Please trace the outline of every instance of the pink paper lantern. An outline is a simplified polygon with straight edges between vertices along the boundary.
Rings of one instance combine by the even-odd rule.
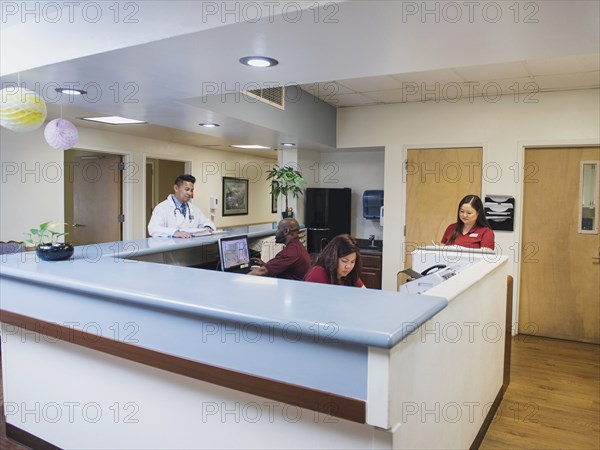
[[[62,119],[54,119],[47,124],[44,132],[44,136],[48,144],[55,149],[63,151],[71,148],[76,145],[78,138],[78,132],[75,126],[69,121]]]

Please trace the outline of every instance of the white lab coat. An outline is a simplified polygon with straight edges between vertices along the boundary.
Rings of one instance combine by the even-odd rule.
[[[153,237],[172,237],[178,231],[184,231],[191,232],[206,227],[210,227],[213,231],[216,230],[215,224],[205,216],[199,208],[189,202],[185,217],[181,213],[176,207],[171,194],[162,202],[157,205],[153,210],[151,218],[148,225],[148,232]],[[192,218],[190,221],[190,212]]]

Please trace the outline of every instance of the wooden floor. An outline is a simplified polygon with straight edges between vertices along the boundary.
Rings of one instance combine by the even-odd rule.
[[[600,449],[600,345],[587,344],[521,335],[513,338],[511,381],[497,414],[484,439],[480,449]],[[5,438],[4,422],[0,422],[0,450],[24,450],[25,448]],[[0,403],[4,400],[0,388]]]
[[[480,448],[485,449],[600,449],[600,346],[574,342],[520,335],[512,339],[511,381],[496,416],[489,429]]]

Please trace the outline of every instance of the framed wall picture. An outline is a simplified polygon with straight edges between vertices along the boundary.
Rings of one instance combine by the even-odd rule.
[[[273,194],[271,194],[272,198],[272,205],[271,212],[273,213],[277,213],[277,196]]]
[[[235,178],[229,177],[223,177],[222,213],[223,216],[244,215],[248,215],[248,179]]]

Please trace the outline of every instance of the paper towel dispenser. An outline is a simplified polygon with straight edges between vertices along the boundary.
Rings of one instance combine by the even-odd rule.
[[[366,219],[380,219],[381,215],[381,211],[384,201],[384,190],[366,190],[363,194],[363,217]]]

